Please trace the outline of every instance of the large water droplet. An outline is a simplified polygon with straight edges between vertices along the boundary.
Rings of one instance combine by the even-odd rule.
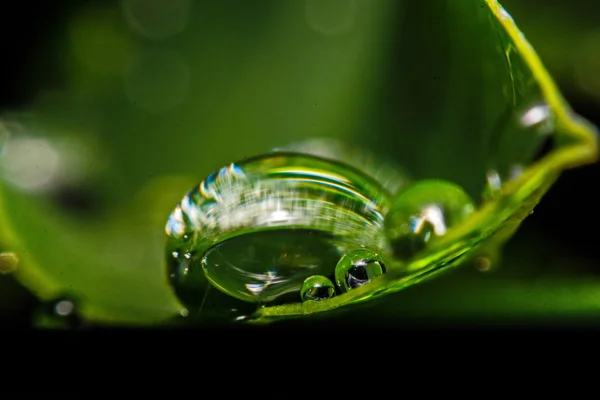
[[[218,244],[207,251],[202,260],[202,264],[210,280],[231,295],[240,299],[250,301],[270,302],[282,295],[297,291],[306,277],[316,274],[330,274],[340,255],[340,250],[336,245],[334,235],[318,230],[287,229],[283,230],[269,230],[245,234]]]
[[[415,183],[397,196],[385,219],[385,227],[387,236],[393,248],[394,256],[400,259],[406,259],[423,249],[432,237],[444,235],[448,229],[461,223],[475,208],[472,200],[461,187],[453,183],[441,180],[424,180]]]
[[[183,304],[187,306],[194,302],[196,308],[201,308],[197,299],[205,291],[206,279],[221,292],[245,302],[262,303],[297,301],[304,281],[312,275],[333,276],[336,263],[347,251],[365,246],[375,249],[383,249],[386,245],[383,233],[383,217],[389,206],[392,195],[375,180],[350,166],[305,154],[289,152],[278,152],[252,158],[219,170],[188,192],[169,217],[166,228],[169,281]]]
[[[373,251],[362,249],[352,251],[344,255],[337,264],[335,270],[335,277],[338,287],[343,291],[347,291],[363,285],[386,272],[385,264],[382,257]]]
[[[305,280],[303,284],[300,293],[302,301],[313,300],[318,301],[326,299],[331,298],[335,295],[335,287],[331,280],[324,276],[319,275],[315,275],[310,277]]]

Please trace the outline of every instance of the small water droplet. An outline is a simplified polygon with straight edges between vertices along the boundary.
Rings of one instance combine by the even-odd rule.
[[[378,182],[352,167],[310,155],[290,152],[277,152],[248,159],[224,168],[212,174],[188,193],[177,206],[169,218],[166,228],[168,268],[167,275],[177,296],[187,308],[202,309],[207,305],[200,300],[208,284],[230,297],[246,302],[260,304],[298,300],[302,286],[307,278],[314,275],[333,276],[337,261],[348,251],[365,245],[375,249],[385,248],[385,238],[382,231],[383,215],[389,206],[391,196]],[[188,254],[187,258],[173,255]],[[232,302],[233,308],[241,308]]]
[[[448,229],[459,224],[470,214],[474,211],[475,207],[471,199],[461,187],[453,183],[441,180],[424,180],[415,183],[397,196],[385,219],[385,227],[387,236],[393,249],[394,255],[400,259],[408,259],[423,249],[432,237],[444,235]]]
[[[16,254],[11,252],[2,252],[0,255],[0,274],[8,274],[14,272],[17,268],[19,260]]]
[[[543,158],[555,149],[556,141],[553,134],[556,128],[556,122],[555,117],[549,105],[533,96],[531,100],[524,100],[521,105],[508,110],[499,121],[496,129],[491,135],[489,144],[487,186],[484,190],[483,197],[489,199],[497,196],[502,183],[513,180],[519,177],[522,170]]]
[[[315,275],[306,279],[303,284],[300,293],[301,299],[304,301],[309,300],[313,300],[318,301],[326,299],[331,298],[335,295],[335,287],[331,280],[324,276]]]
[[[502,251],[501,253],[502,246],[497,243],[489,247],[486,247],[478,251],[478,253],[473,261],[473,265],[476,270],[483,273],[489,273],[494,271],[498,269],[501,263],[502,257]]]
[[[335,277],[338,287],[344,292],[363,285],[386,272],[386,268],[382,257],[373,251],[360,249],[352,251],[344,255],[337,264],[335,270]]]
[[[70,297],[63,296],[47,302],[43,302],[38,310],[34,314],[34,322],[37,327],[55,329],[72,329],[84,327],[82,321],[78,312],[76,302]]]
[[[474,260],[475,267],[476,269],[481,272],[487,272],[491,270],[492,268],[492,262],[490,258],[488,257],[479,257]]]

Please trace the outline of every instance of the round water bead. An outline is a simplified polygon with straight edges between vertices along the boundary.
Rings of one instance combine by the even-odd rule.
[[[424,180],[415,183],[397,196],[385,218],[385,226],[386,234],[394,252],[394,256],[401,259],[409,258],[422,249],[432,237],[444,235],[448,229],[460,223],[475,209],[473,201],[459,185],[443,180]]]
[[[344,292],[363,285],[386,272],[386,268],[383,260],[381,256],[374,252],[366,249],[352,251],[344,255],[337,264],[335,270],[335,277],[338,287]]]
[[[315,275],[306,279],[303,284],[301,288],[300,295],[303,301],[309,300],[313,300],[317,301],[326,299],[331,298],[335,295],[335,287],[331,280],[324,276],[319,275]]]
[[[167,240],[168,278],[176,294],[184,305],[194,302],[193,293],[201,298],[208,282],[221,292],[245,302],[260,303],[281,302],[298,298],[305,279],[314,275],[332,276],[337,262],[347,251],[365,245],[378,250],[386,245],[383,229],[383,216],[391,203],[391,195],[373,178],[350,166],[310,155],[291,152],[277,152],[251,158],[219,170],[188,192],[170,215],[166,227]],[[196,298],[197,305],[204,303]]]
[[[71,297],[63,296],[50,301],[43,302],[34,313],[33,318],[33,322],[38,328],[59,329],[78,329],[84,327],[83,322],[79,314],[75,300]]]

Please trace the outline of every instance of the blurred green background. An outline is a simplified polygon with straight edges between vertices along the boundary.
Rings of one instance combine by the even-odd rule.
[[[368,73],[379,51],[393,49],[403,31],[394,22],[401,9],[391,2],[372,2],[360,19],[353,16],[353,2],[342,2],[328,14],[317,0],[276,7],[276,2],[260,1],[242,8],[243,2],[201,2],[203,7],[189,7],[189,1],[171,1],[161,14],[143,13],[142,1],[123,2],[121,7],[105,6],[111,2],[57,1],[34,8],[15,5],[11,16],[23,27],[17,35],[5,25],[0,28],[4,34],[1,109],[12,111],[34,108],[57,118],[44,121],[51,137],[53,129],[76,138],[94,154],[94,162],[80,166],[92,178],[83,185],[74,177],[72,187],[51,199],[72,219],[61,227],[89,225],[91,230],[103,218],[131,210],[119,207],[123,198],[134,199],[146,190],[154,195],[156,213],[145,217],[161,222],[183,190],[225,163],[269,149],[277,139],[281,145],[306,137],[331,136],[360,142],[389,129],[376,113],[393,113],[396,107],[432,102],[431,116],[419,116],[424,120],[443,118],[435,99],[415,98],[413,102],[385,104],[374,84],[353,85],[353,78]],[[598,199],[594,186],[600,171],[597,165],[566,171],[506,247],[500,267],[486,272],[469,265],[442,277],[377,301],[386,303],[387,307],[368,306],[369,312],[360,315],[373,323],[510,323],[522,321],[556,325],[574,322],[595,324],[600,312],[600,281],[595,236],[589,233],[599,220]],[[539,54],[574,110],[600,126],[600,24],[588,2],[557,0],[502,1]],[[9,275],[0,275],[0,323],[7,327],[30,327],[33,313],[44,306]],[[395,56],[417,65],[437,58],[417,53],[427,43],[426,36]],[[420,167],[423,176],[434,174],[412,149],[417,145],[408,143],[407,148],[398,150],[406,165]],[[425,14],[433,36],[453,27],[442,14]],[[307,112],[273,113],[263,105],[282,103]],[[391,87],[410,81],[409,74],[397,73],[394,81],[379,83]],[[198,164],[197,175],[179,175],[192,161]],[[386,151],[385,141],[372,141],[367,146],[377,151]],[[466,174],[459,166],[446,169],[450,178]],[[289,33],[306,28],[308,33],[291,42]],[[210,131],[235,132],[228,141]],[[272,131],[262,132],[261,119],[269,119]],[[35,215],[27,213],[20,217],[35,226]],[[275,85],[252,76],[270,76],[279,84]],[[68,91],[72,102],[67,105],[59,93]],[[130,289],[135,296],[144,296],[143,287]],[[364,110],[373,110],[366,119],[359,117]],[[438,54],[445,50],[434,46],[429,50]],[[107,135],[98,141],[94,130]],[[479,189],[461,181],[473,193]],[[129,221],[134,225],[140,216],[132,215]],[[115,230],[107,229],[106,236],[114,237]],[[445,73],[442,65],[432,75]],[[108,166],[97,160],[105,159],[114,164]],[[287,71],[296,72],[288,77],[279,76]],[[303,96],[288,98],[290,92]],[[473,164],[481,162],[474,153]]]

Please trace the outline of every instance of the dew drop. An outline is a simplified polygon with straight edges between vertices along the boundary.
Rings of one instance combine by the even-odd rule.
[[[303,284],[300,293],[301,299],[304,301],[309,300],[313,300],[318,301],[327,299],[332,298],[335,294],[335,287],[331,280],[324,276],[319,275],[315,275],[306,279]]]
[[[451,182],[440,180],[422,180],[412,185],[397,196],[385,219],[385,230],[393,250],[394,256],[400,259],[407,259],[423,249],[432,237],[444,235],[448,229],[461,223],[475,208],[472,200],[461,187]]]
[[[473,261],[473,265],[476,270],[483,273],[489,273],[497,270],[501,263],[502,257],[501,246],[497,244],[478,251],[478,254],[474,257]]]
[[[63,296],[50,301],[44,302],[34,314],[34,323],[38,328],[59,329],[72,329],[84,327],[83,326],[82,320],[79,314],[75,300],[70,297]]]
[[[392,196],[371,177],[352,167],[310,155],[291,152],[277,152],[244,160],[217,171],[191,190],[174,209],[166,225],[168,267],[167,276],[177,296],[186,307],[200,309],[202,294],[208,284],[218,292],[245,303],[264,304],[298,301],[305,280],[314,275],[333,276],[336,263],[346,252],[364,245],[374,249],[386,248],[383,232],[383,217],[389,206]]]
[[[483,193],[483,199],[492,199],[498,196],[503,183],[513,180],[519,177],[524,169],[545,157],[556,148],[557,142],[554,133],[556,129],[556,118],[548,104],[532,95],[532,98],[523,101],[522,104],[508,110],[498,122],[498,126],[492,134],[489,142],[487,184]]]
[[[331,273],[340,253],[332,235],[317,230],[283,229],[256,232],[245,234],[218,244],[206,252],[201,262],[209,279],[232,296],[248,301],[270,302],[283,295],[298,291],[307,276]]]
[[[11,252],[2,252],[0,255],[0,274],[9,274],[15,271],[17,268],[19,260],[16,254]]]
[[[375,252],[368,250],[354,250],[344,255],[337,264],[335,270],[335,277],[338,287],[345,292],[365,284],[386,272],[386,268],[382,258]]]
[[[475,269],[481,272],[489,272],[492,268],[493,267],[492,260],[488,257],[477,257],[474,261],[474,263]]]

